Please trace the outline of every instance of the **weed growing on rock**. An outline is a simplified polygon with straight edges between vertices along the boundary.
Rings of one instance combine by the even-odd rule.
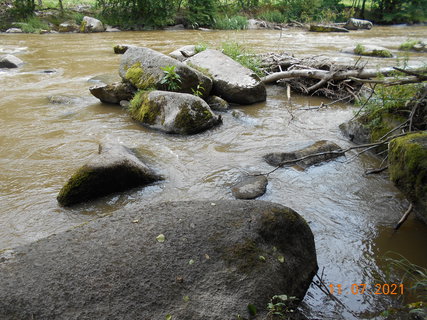
[[[164,74],[163,78],[161,79],[160,83],[166,85],[167,89],[170,91],[176,91],[180,89],[181,85],[181,79],[180,75],[176,73],[176,67],[174,66],[167,66],[163,67],[159,67],[163,70]]]

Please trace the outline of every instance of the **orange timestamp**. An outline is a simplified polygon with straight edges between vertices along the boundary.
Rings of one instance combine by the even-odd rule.
[[[372,285],[353,283],[347,288],[346,288],[340,284],[331,284],[328,286],[330,294],[335,294],[339,295],[344,294],[351,294],[355,295],[364,294],[387,295],[404,295],[404,283],[398,284],[394,284],[380,283]]]

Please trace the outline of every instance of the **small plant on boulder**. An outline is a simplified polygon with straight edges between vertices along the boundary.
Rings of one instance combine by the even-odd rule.
[[[181,79],[180,75],[176,73],[176,67],[174,66],[166,66],[164,67],[159,67],[163,70],[164,74],[163,78],[161,79],[160,83],[165,85],[169,91],[176,91],[180,89],[181,85]]]

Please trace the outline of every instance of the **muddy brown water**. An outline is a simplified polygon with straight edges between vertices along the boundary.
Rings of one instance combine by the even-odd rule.
[[[236,108],[244,114],[239,118],[223,113],[224,124],[214,130],[188,137],[168,135],[148,130],[134,123],[120,107],[102,104],[88,93],[88,88],[95,83],[88,80],[97,75],[116,74],[120,56],[112,54],[112,46],[119,43],[141,45],[167,53],[183,45],[204,42],[216,45],[223,41],[244,42],[258,52],[285,50],[298,56],[323,54],[339,62],[356,63],[357,57],[339,53],[339,49],[359,43],[383,45],[396,53],[398,46],[408,38],[426,39],[427,27],[398,27],[377,27],[370,31],[359,31],[346,34],[326,34],[308,33],[302,30],[225,32],[171,31],[107,33],[97,34],[52,34],[48,35],[0,34],[0,53],[14,53],[27,63],[20,70],[0,71],[0,164],[0,250],[28,243],[122,209],[132,211],[154,202],[199,199],[231,199],[230,186],[243,174],[250,172],[266,172],[272,168],[261,160],[264,154],[322,139],[329,139],[345,147],[351,145],[339,132],[338,125],[352,117],[354,109],[352,105],[338,105],[319,111],[302,109],[320,105],[325,99],[294,95],[289,103],[284,88],[270,86],[267,102]],[[401,296],[375,295],[372,291],[362,294],[351,294],[351,284],[364,283],[372,290],[385,269],[381,257],[388,251],[400,253],[416,264],[427,267],[427,228],[412,218],[394,235],[393,227],[409,204],[401,194],[387,179],[387,175],[363,176],[364,169],[379,166],[379,160],[367,154],[348,162],[355,153],[349,153],[347,157],[302,172],[291,169],[280,169],[270,176],[267,192],[261,199],[276,202],[291,207],[307,219],[315,235],[320,271],[326,284],[341,285],[343,292],[338,296],[347,309],[332,301],[314,285],[308,292],[303,305],[306,315],[323,319],[354,319],[381,311],[394,304]],[[119,142],[142,152],[151,166],[167,177],[165,182],[115,195],[71,209],[60,208],[55,196],[71,174],[97,151],[99,141]],[[364,59],[371,67],[396,65],[396,59]],[[411,53],[407,56],[410,65],[421,65],[427,63],[427,55]],[[65,104],[51,103],[47,96],[69,96],[72,100]],[[407,59],[405,54],[400,54],[400,63]]]

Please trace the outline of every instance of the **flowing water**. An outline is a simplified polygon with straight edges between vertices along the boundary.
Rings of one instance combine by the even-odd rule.
[[[263,154],[291,148],[320,139],[329,139],[344,147],[351,145],[339,132],[338,125],[353,117],[354,106],[336,104],[326,110],[306,110],[328,101],[322,98],[294,96],[288,102],[284,88],[272,86],[268,88],[267,102],[236,108],[244,114],[237,119],[229,113],[223,115],[224,122],[222,126],[201,134],[184,137],[153,132],[138,125],[120,107],[103,104],[89,94],[88,88],[95,83],[91,77],[117,73],[120,56],[112,54],[112,46],[121,43],[145,46],[167,53],[183,45],[204,42],[217,45],[222,41],[242,41],[258,52],[283,50],[297,55],[325,55],[338,62],[356,63],[357,57],[339,53],[339,49],[359,43],[383,45],[395,51],[408,38],[425,39],[427,27],[377,27],[370,31],[361,31],[344,34],[325,34],[309,33],[301,30],[224,32],[170,31],[106,33],[98,34],[50,34],[44,35],[0,34],[0,53],[14,53],[27,63],[18,70],[0,70],[0,77],[0,205],[0,250],[31,242],[117,210],[133,210],[155,202],[197,199],[232,199],[230,188],[242,174],[250,172],[265,172],[271,169],[262,159]],[[351,284],[366,283],[371,290],[378,279],[383,270],[382,256],[388,251],[398,252],[414,263],[427,267],[427,253],[424,249],[427,242],[427,228],[411,217],[397,233],[393,233],[393,227],[409,204],[385,175],[364,176],[364,169],[380,165],[379,160],[368,154],[357,158],[350,152],[346,157],[302,172],[290,168],[278,170],[270,176],[267,191],[260,199],[279,203],[295,209],[309,222],[315,236],[320,270],[327,285],[342,286],[343,291],[338,297],[347,307],[331,300],[315,286],[311,287],[304,301],[304,310],[310,317],[322,319],[351,319],[383,310],[392,305],[399,296],[376,295],[372,293],[351,294]],[[97,152],[99,141],[119,142],[142,152],[151,166],[167,177],[166,181],[145,188],[133,190],[70,209],[59,208],[55,196],[71,174]],[[400,58],[401,65],[406,60],[413,66],[427,63],[427,54],[412,54]],[[396,59],[364,59],[371,67],[396,65]],[[48,100],[48,96],[68,96],[68,102],[60,104]]]

